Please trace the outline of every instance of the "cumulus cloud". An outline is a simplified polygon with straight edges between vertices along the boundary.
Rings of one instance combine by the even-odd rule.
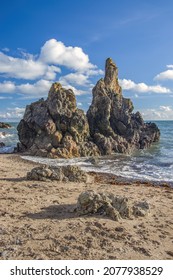
[[[119,82],[123,90],[128,90],[135,91],[139,93],[145,93],[149,92],[158,93],[171,93],[171,90],[167,88],[160,85],[154,85],[150,86],[144,83],[136,83],[131,80],[124,79],[120,79]]]
[[[173,70],[167,70],[163,72],[162,72],[155,77],[154,79],[157,80],[173,80]]]
[[[34,80],[44,76],[48,79],[49,78],[55,78],[55,74],[56,72],[60,72],[60,68],[53,66],[49,66],[45,64],[44,64],[40,61],[34,61],[33,59],[29,59],[15,58],[11,56],[9,56],[1,52],[0,53],[0,73],[2,76],[19,79]]]
[[[43,79],[38,81],[37,82],[32,84],[28,83],[19,85],[16,85],[16,90],[15,88],[16,93],[18,93],[28,96],[29,98],[33,97],[37,98],[38,96],[43,97],[47,96],[49,90],[52,84],[52,81],[44,80]]]
[[[9,56],[7,53],[0,51],[0,73],[1,77],[5,77],[6,80],[11,78],[14,81],[5,81],[0,83],[0,93],[19,93],[29,97],[45,96],[53,81],[60,81],[64,87],[73,89],[78,96],[89,92],[80,88],[83,87],[88,87],[88,91],[92,84],[90,80],[91,76],[103,74],[103,71],[89,61],[88,55],[79,47],[67,46],[62,42],[52,39],[47,41],[42,47],[38,55],[28,53],[23,49],[17,49],[20,53],[20,57]],[[60,75],[62,66],[66,68],[67,74],[63,76]],[[21,79],[26,80],[26,83],[21,83]],[[59,74],[57,78],[57,73]]]
[[[154,80],[173,80],[173,65],[171,64],[166,66],[167,68],[171,68],[169,69],[164,71],[155,76]]]
[[[65,84],[69,83],[78,85],[83,86],[88,85],[89,81],[88,78],[89,77],[81,73],[71,73],[69,74],[68,74],[64,76],[60,77],[59,81],[61,82],[59,83]]]
[[[7,108],[7,109],[5,113],[1,113],[0,116],[1,119],[14,120],[14,119],[18,120],[16,119],[21,119],[23,116],[25,109],[26,108],[22,108],[17,107],[13,108]]]
[[[156,109],[144,109],[140,110],[140,111],[143,116],[145,120],[173,120],[173,107],[171,106],[161,106]]]
[[[88,92],[88,91],[80,89],[77,88],[71,85],[72,84],[64,83],[63,82],[61,83],[64,88],[68,89],[72,89],[75,95],[81,95],[89,93]]]
[[[52,64],[65,66],[68,68],[79,71],[85,71],[89,69],[96,68],[98,68],[97,67],[89,62],[89,58],[88,55],[83,52],[82,48],[79,47],[65,46],[63,42],[55,40],[56,39],[52,39],[47,41],[46,42],[41,49],[39,60],[47,64]]]
[[[5,48],[2,49],[3,52],[9,52],[10,50],[10,49],[5,47]]]
[[[14,93],[15,91],[15,84],[13,82],[9,81],[5,81],[1,83],[0,84],[0,93]]]
[[[13,82],[8,81],[6,82],[0,83],[0,93],[13,93],[25,95],[29,97],[29,98],[34,97],[32,98],[36,98],[39,96],[43,96],[41,97],[47,96],[49,90],[52,84],[52,81],[50,81],[42,79],[32,84],[28,83],[17,85]]]
[[[161,108],[159,109],[165,112],[171,112],[172,111],[172,107],[170,106],[162,106],[158,107]]]
[[[74,91],[76,95],[86,94],[92,91],[93,84],[90,78],[96,75],[102,75],[105,73],[95,65],[91,63],[87,54],[80,47],[72,46],[67,46],[62,42],[54,39],[50,39],[42,46],[39,54],[37,55],[27,53],[26,50],[20,49],[21,58],[11,56],[6,53],[0,52],[0,73],[1,77],[5,77],[6,81],[0,83],[0,93],[18,93],[30,97],[47,96],[47,93],[52,83],[57,80],[66,88],[70,88]],[[135,94],[136,99],[138,93],[146,93],[150,92],[157,93],[172,93],[169,88],[158,85],[148,85],[144,83],[136,83],[129,79],[120,79],[119,81],[121,86],[125,90],[135,91],[136,95]],[[173,65],[170,64],[166,67],[171,68],[166,71],[156,76],[163,75],[163,73],[168,77],[173,79]],[[62,66],[66,68],[66,75],[61,76],[61,68]],[[13,81],[7,81],[7,78],[13,78]],[[26,80],[26,83],[21,83],[21,79]],[[13,82],[17,80],[20,82]]]
[[[0,83],[0,93],[14,93],[22,95],[22,99],[26,99],[42,97],[47,97],[48,93],[49,90],[53,82],[54,81],[50,81],[42,79],[34,83],[26,83],[18,85],[17,85],[13,82],[8,82]],[[64,88],[68,89],[72,89],[73,91],[76,95],[80,95],[88,93],[88,92],[81,89],[78,89],[65,81],[62,81],[62,84]]]

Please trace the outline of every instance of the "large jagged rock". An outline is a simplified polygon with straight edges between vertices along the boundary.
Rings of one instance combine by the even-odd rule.
[[[159,140],[160,135],[160,131],[154,123],[144,123],[141,114],[138,112],[135,114],[132,113],[133,109],[133,105],[130,99],[124,98],[122,95],[122,90],[118,82],[118,69],[114,63],[109,57],[106,61],[105,71],[105,75],[104,79],[100,79],[97,83],[93,90],[93,100],[91,105],[87,113],[89,123],[90,131],[91,136],[94,140],[102,154],[109,154],[113,152],[128,153],[135,149],[141,149],[149,147],[152,143]]]
[[[94,156],[100,154],[98,147],[94,143],[89,140],[90,136],[87,118],[83,111],[77,108],[75,95],[71,89],[63,89],[60,83],[54,83],[49,91],[47,100],[42,99],[27,106],[25,112],[23,119],[20,122],[18,126],[18,132],[20,143],[17,150],[33,155],[54,158],[67,158],[85,156]]]
[[[118,82],[118,69],[112,60],[109,57],[106,62],[105,73],[105,78],[99,80],[93,90],[93,100],[86,116],[83,111],[77,108],[75,95],[72,90],[63,88],[60,83],[54,83],[50,89],[47,100],[42,99],[27,106],[24,115],[17,128],[20,142],[18,145],[18,151],[37,156],[56,158],[67,158],[87,156],[94,156],[110,154],[115,152],[128,153],[135,149],[143,149],[148,147],[154,142],[159,140],[160,132],[155,123],[144,123],[140,113],[132,113],[133,109],[133,105],[130,99],[122,97],[122,90]]]
[[[144,216],[148,215],[149,211],[150,211],[150,207],[147,201],[142,201],[133,203],[126,197],[124,197],[116,196],[111,193],[98,192],[90,191],[84,191],[78,196],[76,211],[80,214],[78,215],[95,214],[105,215],[110,217],[114,220],[118,221],[122,218],[131,218],[140,216],[144,217]]]

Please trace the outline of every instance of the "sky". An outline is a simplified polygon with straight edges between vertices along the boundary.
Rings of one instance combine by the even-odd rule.
[[[134,112],[140,111],[145,120],[173,120],[173,0],[120,0],[94,0],[73,0],[69,1],[55,0],[7,0],[1,1],[0,18],[0,121],[18,121],[22,118],[26,105],[41,98],[46,98],[51,84],[56,81],[60,82],[64,87],[73,89],[76,95],[78,107],[87,112],[92,100],[92,88],[100,78],[104,77],[105,60],[110,56],[119,68],[119,82],[123,90],[123,96],[131,99],[134,105]]]

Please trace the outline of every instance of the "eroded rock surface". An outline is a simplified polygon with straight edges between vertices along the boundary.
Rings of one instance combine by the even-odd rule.
[[[68,166],[59,167],[41,166],[33,168],[30,172],[27,173],[27,179],[30,180],[46,181],[50,181],[57,180],[55,181],[76,182],[87,182],[88,176],[86,173],[87,172],[82,171],[80,167],[68,165]]]
[[[123,97],[121,88],[118,81],[118,69],[112,59],[108,58],[106,62],[105,71],[105,78],[98,81],[96,85],[93,89],[93,100],[91,105],[87,113],[89,123],[90,131],[91,136],[94,140],[102,154],[109,154],[113,152],[128,153],[135,149],[141,149],[149,147],[152,143],[158,141],[160,136],[160,131],[154,123],[144,123],[144,122],[140,113],[132,113],[133,109],[133,105],[131,100]]]
[[[25,112],[23,119],[20,122],[18,126],[18,131],[20,143],[18,146],[18,150],[33,155],[54,158],[67,158],[85,156],[94,156],[100,154],[98,147],[94,143],[90,141],[89,127],[87,118],[83,111],[77,108],[75,95],[71,89],[63,89],[60,83],[54,83],[49,92],[48,97],[45,101],[42,99],[27,106]]]
[[[150,208],[148,203],[145,201],[135,202],[135,204],[129,201],[128,197],[124,197],[116,196],[111,193],[106,194],[108,193],[101,192],[97,193],[93,191],[85,191],[80,194],[78,198],[76,211],[81,215],[92,214],[97,214],[109,216],[112,219],[117,221],[122,218],[131,218],[141,216],[146,216],[149,212]]]
[[[160,136],[160,132],[157,126],[153,123],[144,123],[140,113],[132,113],[133,107],[131,100],[123,97],[121,88],[118,81],[118,69],[112,59],[108,58],[106,62],[104,79],[100,79],[93,89],[93,100],[86,116],[83,110],[77,109],[75,96],[72,90],[63,88],[60,83],[54,83],[49,91],[47,100],[42,99],[27,106],[24,115],[17,128],[20,142],[18,145],[18,151],[37,156],[56,158],[67,158],[87,156],[94,156],[110,154],[115,152],[122,153],[129,153],[135,149],[143,149],[148,147],[154,142],[158,141]]]

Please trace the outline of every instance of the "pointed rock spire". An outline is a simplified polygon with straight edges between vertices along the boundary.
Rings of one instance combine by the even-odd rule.
[[[116,65],[111,58],[107,58],[105,65],[105,73],[104,82],[107,89],[118,94],[122,94],[122,90],[118,82],[118,69]]]

